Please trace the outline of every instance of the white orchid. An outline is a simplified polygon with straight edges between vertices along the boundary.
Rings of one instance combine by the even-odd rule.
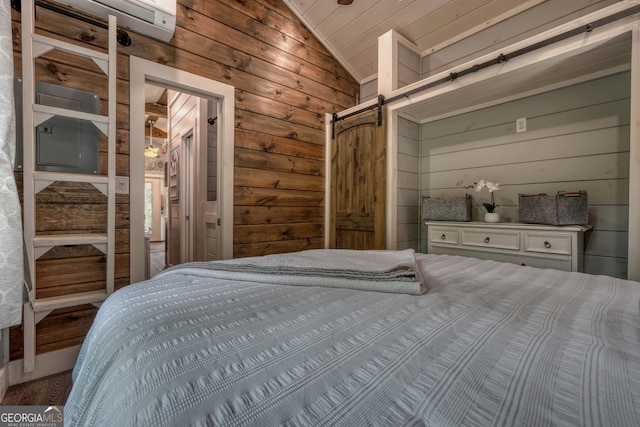
[[[492,213],[498,205],[494,202],[494,192],[500,189],[498,182],[493,182],[484,180],[480,180],[472,186],[476,192],[482,191],[481,190],[486,187],[490,193],[491,199],[491,203],[483,203],[483,205],[487,210],[487,212]]]
[[[495,183],[487,181],[486,184],[487,189],[488,187],[489,192],[493,193],[495,191],[499,190],[499,183]]]

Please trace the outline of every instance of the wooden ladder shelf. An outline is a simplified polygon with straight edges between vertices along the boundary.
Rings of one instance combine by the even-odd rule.
[[[22,42],[23,112],[24,182],[24,238],[27,256],[26,271],[30,279],[29,302],[24,305],[24,372],[32,372],[35,368],[36,340],[36,324],[55,309],[87,304],[99,305],[114,291],[115,271],[115,186],[116,160],[115,140],[116,94],[116,33],[117,29],[115,16],[110,16],[108,22],[108,53],[102,52],[51,38],[35,33],[35,0],[22,1]],[[43,105],[35,103],[35,59],[53,50],[57,50],[91,59],[108,78],[108,115],[104,116]],[[98,175],[37,171],[35,159],[36,149],[36,127],[54,116],[70,117],[91,122],[108,138],[107,175]],[[107,197],[107,233],[79,234],[66,233],[50,235],[36,234],[36,195],[54,182],[75,182],[90,183]],[[53,247],[64,245],[85,245],[92,245],[104,253],[106,257],[105,289],[46,298],[36,298],[36,260]]]

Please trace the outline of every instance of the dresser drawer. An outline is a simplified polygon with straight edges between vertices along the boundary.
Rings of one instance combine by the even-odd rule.
[[[454,227],[436,227],[429,227],[430,242],[435,243],[443,243],[457,245],[459,242],[459,238],[458,229]]]
[[[551,268],[559,270],[568,271],[572,271],[572,263],[570,257],[545,257],[523,256],[513,262],[522,266],[527,266],[541,268]]]
[[[524,250],[530,252],[536,252],[554,254],[558,254],[571,255],[572,251],[572,244],[570,235],[547,234],[543,233],[525,232],[524,237]]]
[[[572,271],[583,271],[584,233],[592,228],[589,226],[555,226],[534,224],[435,221],[427,223],[427,253],[456,255],[481,258],[527,266]]]
[[[431,253],[436,254],[443,254],[465,256],[502,262],[506,262],[522,266],[526,266],[542,268],[552,268],[565,271],[572,271],[571,257],[562,256],[547,257],[532,255],[526,255],[519,252],[506,252],[484,251],[469,247],[455,246],[448,247],[443,245],[438,247],[434,246]]]
[[[516,250],[520,250],[520,234],[518,231],[502,230],[489,230],[463,229],[461,232],[461,241],[462,245],[501,249]]]

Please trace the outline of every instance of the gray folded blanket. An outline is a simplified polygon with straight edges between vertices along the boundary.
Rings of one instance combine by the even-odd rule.
[[[415,251],[411,249],[401,251],[383,250],[364,250],[319,249],[297,252],[201,263],[188,263],[165,270],[157,275],[176,273],[186,273],[225,279],[289,285],[339,287],[352,289],[415,294],[423,294],[426,290],[415,264]]]

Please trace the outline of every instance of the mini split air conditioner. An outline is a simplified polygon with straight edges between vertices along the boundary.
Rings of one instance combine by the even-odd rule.
[[[117,17],[118,26],[126,27],[133,31],[167,42],[171,39],[175,31],[176,19],[176,0],[55,0],[60,3],[68,5],[76,9],[107,20],[108,15],[113,15]]]

